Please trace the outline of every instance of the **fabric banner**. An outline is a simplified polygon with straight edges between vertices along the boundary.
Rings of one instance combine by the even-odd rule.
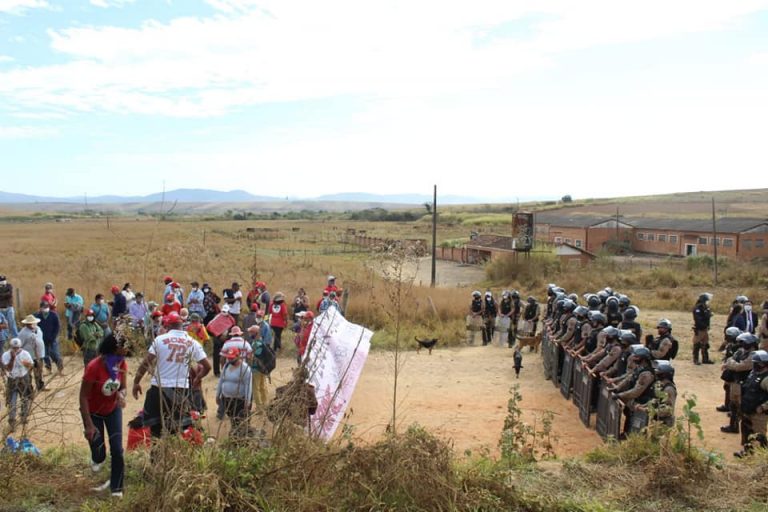
[[[315,319],[306,356],[306,366],[309,372],[309,383],[315,387],[318,404],[315,414],[311,416],[311,434],[326,441],[331,439],[342,420],[364,366],[370,347],[370,342],[373,332],[363,327],[347,321],[335,308],[331,308]]]

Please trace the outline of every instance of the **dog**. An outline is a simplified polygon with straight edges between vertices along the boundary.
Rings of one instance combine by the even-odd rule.
[[[519,344],[519,350],[526,346],[530,347],[531,351],[538,353],[541,342],[541,332],[540,332],[533,336],[515,336]]]
[[[415,340],[418,342],[417,349],[417,353],[419,353],[421,348],[423,347],[428,349],[429,355],[431,355],[432,350],[439,340],[437,338],[431,339],[426,339],[422,340],[415,336]]]

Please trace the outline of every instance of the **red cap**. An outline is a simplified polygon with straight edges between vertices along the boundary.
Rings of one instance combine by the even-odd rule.
[[[120,292],[120,288],[118,286],[114,285],[111,288],[111,290],[112,294],[116,294]]]
[[[259,304],[255,302],[251,304],[251,311],[256,312],[259,310]]]
[[[174,279],[170,276],[165,276],[164,279],[163,278],[165,284],[168,284],[172,282],[173,280]]]
[[[176,296],[172,293],[170,293],[166,295],[165,299],[168,300],[175,300]]]
[[[165,325],[169,325],[173,324],[182,323],[182,320],[180,316],[177,312],[173,311],[164,317],[163,321]]]
[[[153,318],[162,317],[163,315],[161,311],[157,310],[156,310],[151,313],[151,317]],[[93,314],[93,312],[90,313]]]
[[[315,316],[313,312],[311,311],[306,311],[303,317],[303,318],[314,319]]]
[[[221,353],[222,356],[229,360],[237,359],[240,355],[240,349],[236,347],[229,347],[228,349],[222,352]]]
[[[93,310],[91,309],[87,309],[85,313],[86,316],[94,316],[95,314]]]
[[[171,285],[172,288],[179,288],[181,287],[179,283],[177,282],[173,282]]]

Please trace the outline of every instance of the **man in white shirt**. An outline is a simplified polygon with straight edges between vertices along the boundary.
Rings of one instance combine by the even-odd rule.
[[[19,332],[19,338],[21,342],[21,348],[29,353],[34,362],[34,373],[37,391],[44,391],[45,385],[42,374],[43,360],[46,354],[42,331],[38,326],[39,320],[33,315],[29,315],[22,320],[23,327]]]
[[[240,314],[243,295],[237,282],[233,282],[231,288],[232,293],[229,297],[225,297],[225,301],[229,306],[229,314],[233,316],[237,325],[239,321],[239,314]]]
[[[159,438],[165,433],[175,433],[185,426],[190,408],[190,385],[194,387],[199,385],[202,378],[210,372],[211,366],[200,343],[195,340],[182,330],[182,319],[175,311],[166,316],[164,321],[166,332],[155,339],[150,346],[146,356],[140,365],[135,376],[133,387],[133,395],[136,400],[142,392],[141,379],[150,368],[154,367],[150,387],[146,394],[144,406],[144,425],[149,426],[153,437]],[[200,371],[196,373],[194,382],[190,383],[189,370],[192,363],[198,363]]]
[[[10,349],[2,354],[1,362],[3,373],[7,373],[6,394],[6,402],[9,408],[8,417],[9,428],[7,433],[14,432],[16,425],[17,402],[21,399],[21,419],[22,425],[26,425],[28,418],[33,397],[33,391],[30,371],[34,365],[34,361],[28,352],[22,349],[22,341],[18,338],[13,338],[10,343]]]

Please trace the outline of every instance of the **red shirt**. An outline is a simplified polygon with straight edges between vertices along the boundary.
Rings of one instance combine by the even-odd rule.
[[[118,367],[117,377],[117,381],[110,379],[106,365],[105,358],[101,357],[97,357],[91,361],[85,369],[82,381],[92,383],[91,391],[87,398],[90,413],[105,416],[113,412],[117,406],[119,387],[125,385],[127,370],[127,366],[125,360],[121,361]]]
[[[163,316],[167,316],[169,313],[174,312],[179,313],[181,309],[181,305],[178,301],[174,301],[174,302],[169,304],[167,303],[163,304],[161,308],[161,312],[163,313]]]
[[[268,313],[270,314],[270,327],[286,328],[288,321],[288,310],[287,306],[284,301],[278,303],[273,301],[270,305]]]
[[[55,296],[52,292],[46,292],[41,298],[40,302],[44,302],[43,301],[47,302],[50,306],[51,311],[56,311],[57,301],[56,297]]]

